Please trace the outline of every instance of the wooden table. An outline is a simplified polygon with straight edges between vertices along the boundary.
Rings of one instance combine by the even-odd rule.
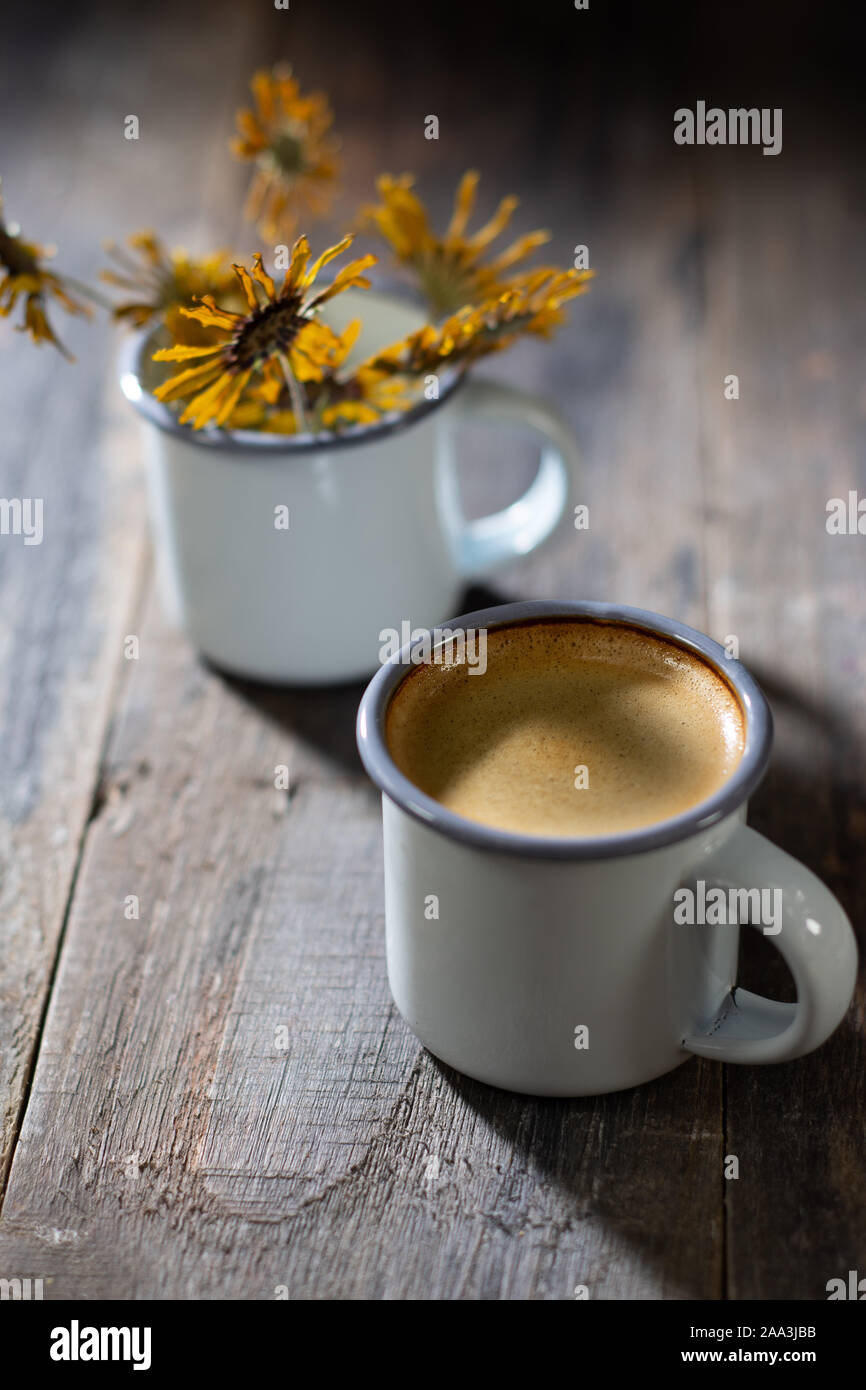
[[[73,367],[0,325],[0,493],[45,499],[43,545],[0,536],[0,895],[4,946],[0,979],[0,1276],[44,1277],[46,1297],[271,1299],[281,1286],[295,1299],[567,1299],[584,1283],[593,1299],[824,1298],[827,1279],[866,1268],[863,991],[832,1041],[811,1057],[782,1067],[735,1069],[695,1060],[653,1085],[597,1099],[537,1102],[461,1078],[422,1050],[391,1004],[384,969],[380,810],[354,750],[353,716],[361,688],[289,692],[226,679],[205,668],[164,619],[154,595],[136,425],[115,386],[113,334],[104,322],[62,327],[79,360]],[[358,18],[350,42],[325,43],[310,16],[192,2],[158,11],[81,10],[36,33],[23,18],[5,41],[0,115],[18,118],[2,167],[7,208],[33,237],[59,241],[66,269],[93,278],[101,239],[155,223],[174,241],[256,248],[236,219],[245,174],[224,153],[233,113],[254,64],[289,51],[307,84],[327,87],[339,111],[347,170],[344,214],[369,192],[375,171],[414,168],[441,219],[461,169],[479,164],[486,209],[505,191],[524,194],[517,227],[551,226],[560,263],[585,242],[598,277],[554,347],[527,345],[485,370],[557,400],[584,447],[577,499],[590,507],[589,531],[565,529],[553,547],[496,584],[501,597],[581,597],[638,603],[740,643],[741,656],[765,684],[778,722],[772,771],[752,804],[752,822],[827,880],[859,928],[866,920],[865,537],[827,534],[826,501],[866,485],[863,463],[863,211],[845,138],[816,118],[791,131],[780,159],[751,150],[673,150],[669,101],[642,102],[564,80],[568,61],[496,75],[473,28],[461,64],[444,37],[401,67],[397,41]],[[466,495],[475,513],[500,504],[522,487],[533,460],[522,440],[472,445]],[[746,983],[784,997],[790,981],[760,939],[745,954]],[[273,767],[292,768],[293,795],[273,791]],[[441,114],[440,142],[422,139],[427,112]],[[140,115],[141,141],[123,140],[123,117]],[[724,1181],[724,1156],[739,1157],[739,1179]],[[140,637],[140,659],[124,659],[127,635]],[[729,373],[739,376],[739,400],[723,394]],[[288,1053],[274,1046],[278,1026],[290,1028]]]

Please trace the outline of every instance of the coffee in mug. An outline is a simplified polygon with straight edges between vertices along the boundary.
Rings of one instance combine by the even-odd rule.
[[[454,813],[490,826],[527,835],[598,837],[671,819],[715,794],[740,763],[745,741],[745,716],[733,688],[701,657],[645,631],[615,623],[565,620],[500,627],[487,634],[486,668],[481,674],[462,661],[419,665],[398,688],[388,708],[385,728],[388,748],[397,766],[418,788]]]

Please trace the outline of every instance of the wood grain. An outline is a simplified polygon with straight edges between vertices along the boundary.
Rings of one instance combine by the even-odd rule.
[[[144,542],[137,451],[126,414],[103,385],[107,368],[106,333],[55,315],[56,329],[87,362],[73,367],[48,348],[35,349],[4,322],[0,342],[0,406],[4,422],[0,451],[3,497],[41,499],[44,519],[43,543],[27,547],[21,536],[0,536],[0,755],[3,773],[0,795],[0,898],[5,942],[0,1014],[0,1189],[5,1177],[44,1003],[80,851],[80,843],[96,792],[100,756],[121,665],[121,645],[141,581]],[[16,157],[4,166],[6,213],[25,222],[25,234],[48,241],[60,203],[74,194],[74,150],[78,140],[93,139],[96,121],[85,116],[78,128],[58,126],[54,140],[53,185],[38,187],[35,144],[23,130]],[[81,231],[72,224],[65,239],[66,265],[77,270],[85,253]],[[4,98],[15,101],[15,87],[4,85]],[[57,75],[49,61],[46,80]]]
[[[864,487],[852,424],[862,412],[861,368],[851,337],[862,331],[863,271],[856,269],[864,228],[846,163],[831,164],[811,179],[804,154],[765,177],[741,160],[737,178],[707,186],[709,328],[702,377],[708,437],[708,548],[710,559],[710,631],[721,639],[737,634],[742,658],[765,683],[776,714],[776,746],[770,773],[752,808],[755,827],[810,866],[838,895],[858,931],[866,918],[864,859],[866,744],[863,701],[866,561],[861,537],[827,535],[827,500]],[[726,1092],[726,1151],[740,1158],[740,1178],[727,1184],[728,1276],[730,1298],[825,1298],[827,1280],[866,1265],[866,1187],[854,1156],[862,1144],[864,1083],[863,986],[835,1037],[808,1058],[777,1068],[729,1068]],[[775,953],[748,940],[744,963],[759,990],[790,998],[791,981]],[[811,274],[804,276],[799,248],[818,237],[822,249]],[[740,376],[740,399],[726,401],[721,385],[729,371]],[[850,295],[851,313],[838,313]]]
[[[42,499],[45,536],[40,546],[25,546],[21,536],[0,536],[0,759],[0,901],[6,933],[0,1016],[0,1180],[2,1192],[86,825],[100,797],[99,768],[114,697],[127,672],[122,639],[135,628],[146,564],[146,522],[137,433],[117,389],[113,365],[115,332],[101,312],[90,322],[69,319],[58,310],[52,314],[56,330],[79,359],[73,366],[47,347],[36,348],[4,323],[0,341],[0,405],[5,423],[0,444],[0,493],[6,497]],[[33,73],[34,40],[26,21],[4,36],[2,94],[4,126],[31,102],[34,80],[45,98],[3,154],[5,215],[22,223],[25,235],[49,244],[56,230],[61,270],[93,284],[104,261],[101,245],[160,219],[170,239],[214,221],[219,200],[232,202],[231,188],[215,189],[208,163],[195,173],[202,142],[209,149],[213,122],[206,109],[174,131],[166,126],[154,137],[177,89],[178,75],[170,63],[145,76],[140,52],[121,41],[117,16],[83,13],[69,31],[70,16],[58,17]],[[140,106],[144,136],[138,144],[123,139],[123,116]],[[229,52],[238,35],[230,29],[217,38],[213,57]],[[222,96],[220,110],[224,135],[232,112]],[[180,205],[187,220],[183,226],[172,211]]]

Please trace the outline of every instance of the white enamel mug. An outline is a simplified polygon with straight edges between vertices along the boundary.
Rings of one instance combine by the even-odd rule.
[[[511,388],[450,373],[441,375],[438,397],[375,424],[334,434],[288,436],[179,426],[176,415],[153,397],[152,341],[141,335],[127,347],[120,386],[144,419],[151,510],[160,587],[168,614],[206,658],[231,673],[288,684],[326,684],[361,678],[376,668],[383,630],[434,626],[456,607],[465,584],[531,552],[550,536],[566,509],[577,451],[570,429],[545,402]],[[540,468],[526,493],[502,512],[468,522],[461,511],[455,445],[456,427],[469,416],[527,427],[541,438]],[[338,332],[355,316],[365,324],[350,361],[363,358],[421,326],[418,311],[394,299],[351,290],[331,301],[324,316]]]
[[[592,603],[530,602],[492,608],[450,621],[451,630],[483,629],[539,620],[576,618],[639,628],[698,654],[729,683],[744,710],[747,731],[743,758],[727,782],[711,798],[674,818],[637,830],[594,838],[544,838],[495,830],[448,811],[409,782],[392,761],[384,737],[385,713],[393,693],[411,669],[409,647],[382,667],[366,690],[358,715],[358,743],[364,766],[383,794],[387,957],[390,986],[398,1008],[423,1045],[449,1065],[485,1083],[536,1095],[576,1096],[624,1089],[657,1078],[695,1054],[738,1063],[784,1062],[820,1045],[841,1021],[851,1001],[858,963],[854,934],[840,903],[810,871],[745,824],[746,800],[766,771],[773,734],[769,706],[752,676],[715,641],[681,624],[640,609]],[[768,937],[782,953],[796,983],[797,1003],[776,1002],[736,987],[739,927],[675,924],[675,892],[700,882],[725,888],[781,889],[781,930]],[[438,916],[431,918],[428,903],[435,897]]]

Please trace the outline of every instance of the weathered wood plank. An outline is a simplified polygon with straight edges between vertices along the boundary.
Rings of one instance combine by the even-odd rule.
[[[36,349],[4,321],[0,325],[0,496],[43,500],[44,536],[41,545],[25,546],[22,536],[0,536],[0,902],[5,944],[0,1010],[0,1192],[3,1186],[83,835],[97,791],[98,768],[113,697],[125,666],[122,643],[139,599],[146,554],[146,526],[137,439],[112,377],[114,331],[102,313],[89,325],[56,312],[56,329],[80,359],[71,366],[49,348]],[[70,31],[58,20],[36,45],[25,19],[4,32],[0,120],[17,138],[4,144],[3,187],[7,216],[18,219],[32,239],[61,242],[58,266],[92,283],[103,260],[102,241],[162,220],[171,236],[180,236],[228,194],[212,189],[209,171],[199,172],[201,141],[212,141],[213,117],[204,107],[186,115],[177,130],[164,123],[159,138],[149,138],[177,91],[177,73],[168,65],[145,76],[141,52],[121,41],[116,19],[84,12]],[[123,117],[139,101],[153,115],[138,144],[123,139]],[[229,51],[236,38],[230,27],[208,38],[214,62]],[[227,130],[231,101],[213,84],[212,95]],[[191,42],[197,25],[192,14],[178,33]],[[188,224],[180,226],[176,206],[183,207]],[[166,140],[172,141],[172,161],[165,159]]]
[[[864,793],[866,782],[866,709],[863,702],[866,560],[862,536],[828,536],[826,502],[865,485],[857,434],[861,427],[863,317],[862,210],[850,190],[851,167],[831,158],[818,174],[814,151],[798,151],[768,171],[743,158],[732,177],[708,185],[708,335],[702,377],[707,427],[711,631],[739,636],[742,658],[764,679],[777,717],[777,747],[767,783],[755,798],[753,823],[827,881],[859,930],[866,917]],[[863,986],[847,1019],[830,1043],[808,1058],[782,1067],[728,1069],[726,1150],[740,1158],[740,1178],[726,1185],[730,1298],[824,1299],[827,1279],[866,1267],[866,1186],[861,1163],[864,1091]],[[768,948],[758,954],[749,941],[750,986],[781,997],[791,984]],[[740,377],[740,400],[723,399],[723,378],[733,371]],[[804,247],[815,252],[804,275]]]
[[[4,321],[0,325],[0,408],[4,422],[0,447],[0,494],[42,500],[45,533],[41,545],[25,547],[21,536],[0,536],[0,758],[3,770],[0,794],[0,909],[4,933],[3,987],[0,993],[0,1191],[3,1185],[59,937],[96,784],[98,763],[121,657],[121,641],[140,579],[144,540],[137,462],[124,413],[103,391],[108,339],[105,328],[71,328],[58,312],[56,328],[86,362],[71,367],[48,348],[36,349]],[[21,141],[4,150],[3,188],[8,216],[19,215],[27,234],[48,241],[58,232],[58,205],[74,193],[74,150],[78,138],[92,139],[95,122],[85,120],[83,130],[48,121],[41,126],[42,144],[53,152],[45,161],[35,158],[37,129],[21,127]],[[65,265],[77,269],[86,254],[83,235],[73,226],[64,238]],[[20,97],[13,72],[1,95],[13,110]],[[46,77],[53,78],[59,66],[46,56]],[[45,185],[33,177],[38,163]],[[2,123],[12,125],[8,106]]]

